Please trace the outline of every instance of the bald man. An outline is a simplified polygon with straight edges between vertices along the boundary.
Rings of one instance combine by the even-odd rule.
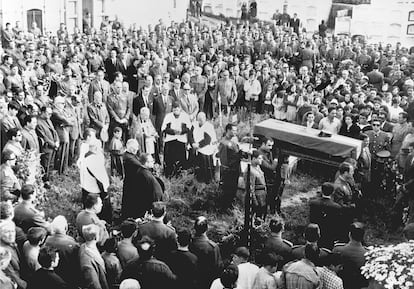
[[[197,122],[193,125],[190,136],[190,141],[195,155],[194,162],[196,169],[196,176],[199,181],[209,183],[213,179],[214,175],[214,170],[213,155],[217,148],[217,137],[214,128],[213,124],[207,121],[205,112],[200,112],[197,116]]]
[[[137,139],[129,139],[126,144],[126,151],[123,156],[124,170],[125,174],[123,186],[123,193],[122,200],[121,215],[122,219],[126,219],[131,217],[134,218],[141,217],[136,214],[135,207],[135,203],[130,201],[137,192],[136,173],[141,166],[138,158],[139,146]]]

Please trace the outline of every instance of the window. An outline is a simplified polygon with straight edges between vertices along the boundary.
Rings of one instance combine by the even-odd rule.
[[[414,21],[414,11],[410,11],[408,15],[408,21]]]
[[[27,20],[28,30],[31,30],[32,28],[32,23],[35,22],[36,22],[37,26],[41,31],[42,29],[42,11],[39,9],[32,9],[27,11]]]
[[[414,24],[411,24],[407,26],[407,34],[410,35],[414,35]]]

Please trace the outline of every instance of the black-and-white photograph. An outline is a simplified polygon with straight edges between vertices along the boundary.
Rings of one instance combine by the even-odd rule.
[[[374,0],[0,0],[0,153],[0,289],[402,289],[414,289],[414,0],[392,1]]]

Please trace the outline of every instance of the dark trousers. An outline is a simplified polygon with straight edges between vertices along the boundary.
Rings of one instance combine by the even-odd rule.
[[[60,144],[58,150],[56,154],[55,167],[58,171],[59,174],[63,174],[67,168],[68,167],[69,147],[69,142],[60,142]]]
[[[40,163],[44,170],[44,175],[43,179],[44,181],[48,181],[50,176],[50,172],[52,168],[53,165],[56,152],[57,151],[52,150],[51,151],[47,151],[42,153],[40,159]]]
[[[213,156],[211,155],[204,155],[200,153],[198,153],[195,157],[195,163],[196,167],[195,171],[196,177],[199,182],[203,182],[208,183],[212,180],[214,179],[214,171]]]
[[[174,175],[180,171],[186,164],[186,150],[185,146],[186,144],[176,140],[165,142],[164,152],[165,172],[166,177],[170,177]]]
[[[77,155],[79,144],[80,139],[79,138],[75,139],[70,138],[69,147],[68,165],[71,166],[76,160],[78,156]]]
[[[222,193],[222,203],[223,209],[226,209],[231,208],[234,199],[237,193],[238,187],[239,171],[238,167],[237,169],[231,169],[223,168],[222,166],[221,171]]]

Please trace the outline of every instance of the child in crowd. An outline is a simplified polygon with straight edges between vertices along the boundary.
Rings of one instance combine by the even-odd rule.
[[[110,142],[109,147],[111,162],[111,175],[114,176],[120,176],[122,179],[124,175],[123,161],[122,163],[122,156],[125,150],[124,147],[122,140],[122,129],[119,127],[115,127],[113,132],[113,136]]]

